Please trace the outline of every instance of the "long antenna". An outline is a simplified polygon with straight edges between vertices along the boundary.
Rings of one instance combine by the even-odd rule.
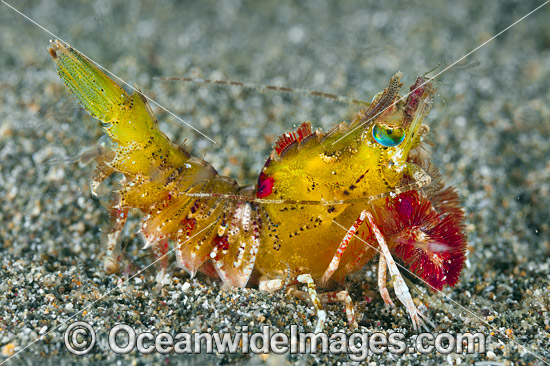
[[[371,103],[361,100],[337,95],[330,93],[315,91],[299,88],[293,88],[285,86],[265,85],[257,83],[226,80],[216,80],[196,78],[186,77],[154,77],[154,79],[165,81],[178,81],[190,83],[229,86],[238,86],[244,88],[253,89],[263,91],[274,91],[286,93],[294,93],[329,99],[335,102],[369,107]]]

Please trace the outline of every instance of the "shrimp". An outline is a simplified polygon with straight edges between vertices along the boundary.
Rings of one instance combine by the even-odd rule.
[[[66,43],[55,39],[49,49],[60,77],[88,113],[103,123],[103,129],[113,142],[113,147],[104,149],[97,157],[91,185],[93,195],[97,194],[102,183],[114,173],[121,173],[123,177],[110,205],[111,222],[105,236],[106,254],[103,267],[107,273],[118,272],[122,256],[120,237],[130,209],[137,209],[143,213],[140,230],[146,248],[150,247],[161,262],[159,274],[166,272],[169,243],[173,243],[178,264],[193,276],[199,271],[219,277],[225,287],[241,287],[257,283],[260,290],[275,291],[290,283],[289,292],[314,304],[318,318],[316,331],[322,331],[326,317],[323,302],[344,302],[350,327],[357,328],[354,304],[346,290],[318,293],[317,288],[332,288],[342,284],[348,274],[361,270],[366,263],[378,256],[378,284],[381,297],[388,306],[394,306],[387,288],[387,274],[389,270],[396,296],[406,308],[416,330],[425,325],[425,317],[417,308],[395,260],[401,261],[407,269],[435,290],[458,283],[466,256],[466,238],[464,232],[464,213],[456,190],[443,184],[435,168],[422,149],[429,129],[423,122],[431,108],[434,90],[429,78],[419,77],[406,98],[399,96],[401,72],[396,73],[384,90],[354,116],[349,124],[342,122],[327,133],[312,130],[310,122],[303,122],[296,131],[283,134],[277,141],[254,186],[241,186],[232,178],[220,175],[208,162],[192,156],[188,148],[174,144],[162,133],[145,97],[138,90],[129,95],[82,54]],[[305,284],[307,291],[297,290],[296,284]]]

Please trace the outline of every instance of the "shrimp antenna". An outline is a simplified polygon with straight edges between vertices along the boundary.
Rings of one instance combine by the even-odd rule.
[[[425,73],[424,74],[423,76],[426,77],[428,77],[429,74],[440,68],[443,63],[443,62],[441,59],[437,64],[436,66],[435,66],[431,69]]]
[[[226,86],[236,86],[249,89],[253,89],[261,91],[274,91],[286,93],[292,93],[301,94],[307,96],[311,96],[328,99],[335,102],[369,107],[371,103],[361,100],[337,95],[329,93],[297,88],[293,88],[285,86],[265,85],[256,83],[225,80],[216,80],[185,77],[154,77],[154,79],[165,81],[180,81],[190,83],[201,84],[205,85],[208,84]]]
[[[235,201],[240,201],[253,202],[259,204],[276,204],[311,205],[318,205],[327,206],[347,204],[362,202],[372,202],[372,201],[388,197],[394,197],[401,193],[416,189],[420,189],[430,184],[432,179],[428,174],[422,172],[422,176],[413,182],[399,187],[396,187],[391,191],[375,195],[364,197],[340,200],[300,200],[278,199],[266,199],[234,194],[214,193],[210,192],[206,193],[198,192],[194,193],[188,192],[184,194],[190,197],[205,198],[214,198],[225,199]]]

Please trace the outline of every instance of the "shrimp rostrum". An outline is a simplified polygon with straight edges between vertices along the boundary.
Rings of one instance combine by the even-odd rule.
[[[106,251],[104,266],[107,273],[119,271],[121,257],[120,236],[130,209],[137,209],[143,213],[140,229],[146,247],[150,247],[161,262],[159,273],[166,271],[166,255],[173,244],[178,264],[193,276],[199,271],[218,277],[226,287],[244,286],[256,282],[261,290],[274,291],[289,285],[289,291],[314,303],[318,316],[317,331],[322,330],[326,315],[322,304],[326,302],[344,302],[349,325],[357,327],[352,301],[346,290],[317,293],[317,288],[335,289],[344,281],[347,274],[361,270],[373,258],[378,257],[378,288],[386,305],[394,306],[386,284],[390,279],[396,296],[407,309],[415,329],[424,324],[424,317],[415,305],[399,268],[405,269],[435,290],[458,282],[465,259],[464,213],[455,189],[443,185],[423,146],[429,129],[423,122],[431,107],[434,90],[429,78],[419,77],[406,97],[399,96],[401,73],[394,74],[387,87],[353,117],[350,123],[342,122],[327,133],[313,131],[309,122],[302,123],[298,129],[279,137],[254,186],[241,187],[234,179],[219,174],[209,163],[191,155],[187,148],[174,144],[162,133],[145,97],[138,91],[128,94],[82,54],[63,41],[52,41],[49,51],[56,65],[58,74],[88,113],[103,123],[103,128],[114,143],[95,158],[96,164],[92,180],[92,193],[96,194],[103,181],[113,173],[121,173],[120,187],[113,195],[110,206],[112,220],[104,236]],[[295,285],[305,284],[307,291],[299,291]]]

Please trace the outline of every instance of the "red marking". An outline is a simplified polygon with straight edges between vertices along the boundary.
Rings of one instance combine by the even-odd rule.
[[[227,236],[221,236],[216,235],[213,239],[212,243],[220,249],[223,250],[228,250],[229,248],[229,244]]]
[[[434,206],[426,196],[416,191],[410,191],[401,194],[392,199],[388,199],[386,205],[376,210],[376,220],[385,236],[394,244],[391,248],[392,254],[403,261],[408,268],[435,289],[440,289],[445,285],[454,286],[458,281],[465,261],[466,239],[463,230],[463,215],[457,215],[454,207],[441,205],[440,207]],[[434,201],[437,201],[437,192],[434,196]],[[444,191],[446,196],[450,193]]]
[[[192,218],[193,219],[187,219],[187,218],[182,220],[182,224],[185,228],[187,235],[190,236],[196,225],[196,219]]]
[[[406,101],[405,108],[406,113],[411,116],[415,113],[418,106],[418,102],[424,93],[427,79],[423,77],[418,77],[414,85],[410,89],[410,93]]]
[[[310,122],[303,122],[295,132],[288,132],[283,135],[279,137],[275,143],[275,149],[276,153],[280,156],[283,151],[289,146],[295,142],[299,143],[300,142],[309,136],[313,134],[311,128]]]
[[[262,172],[259,177],[258,179],[256,196],[258,197],[256,198],[263,198],[268,196],[272,193],[273,189],[274,182],[274,178],[272,177],[267,176],[266,174]]]
[[[110,211],[110,216],[111,220],[116,220],[116,221],[125,219],[127,216],[127,209],[113,209],[111,210]]]
[[[298,138],[297,139],[299,143],[307,137],[313,134],[311,129],[311,125],[310,122],[305,122],[300,125],[296,132],[298,134]]]

